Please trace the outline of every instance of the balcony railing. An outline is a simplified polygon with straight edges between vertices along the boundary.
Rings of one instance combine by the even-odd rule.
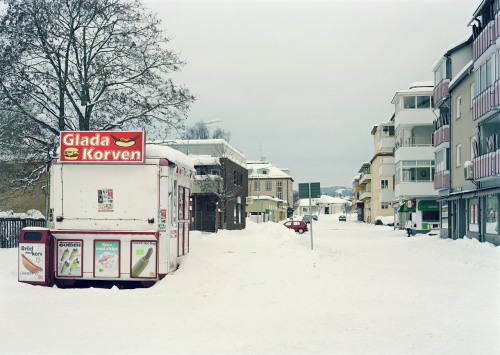
[[[431,141],[430,143],[428,138],[411,138],[413,139],[408,139],[403,142],[396,142],[395,144],[395,148],[397,149],[401,147],[428,147],[433,146],[432,142]]]
[[[441,127],[433,133],[433,146],[436,147],[443,143],[448,142],[449,142],[450,138],[450,130],[449,125],[447,125]]]
[[[449,171],[443,171],[441,172],[435,173],[434,178],[434,189],[439,190],[437,189],[448,188],[450,187],[450,175]]]
[[[362,191],[359,196],[360,201],[361,200],[364,200],[371,199],[372,194],[371,191]]]
[[[479,35],[473,42],[473,60],[475,61],[495,42],[498,35],[497,30],[497,26],[495,26],[496,20],[492,20],[487,24],[483,30]]]
[[[474,179],[476,180],[495,176],[500,174],[500,149],[493,152],[484,154],[477,157],[473,159],[474,169]]]
[[[370,181],[371,181],[371,175],[370,173],[366,173],[364,174],[363,174],[359,182],[360,184],[364,184]]]
[[[476,97],[473,101],[473,120],[476,121],[488,113],[499,105],[500,101],[500,80],[497,80],[494,85],[489,87],[482,93]]]
[[[445,98],[445,97],[449,96],[449,92],[448,89],[450,81],[449,79],[444,79],[434,88],[433,95],[433,100],[437,108],[438,106],[439,108],[441,99]]]

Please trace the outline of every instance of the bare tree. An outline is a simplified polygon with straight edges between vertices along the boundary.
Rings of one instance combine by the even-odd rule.
[[[54,151],[58,143],[59,132],[66,130],[100,130],[145,129],[150,137],[163,136],[168,130],[182,128],[188,109],[194,98],[186,88],[176,86],[169,77],[171,73],[180,69],[184,63],[177,54],[167,49],[169,39],[164,36],[157,16],[149,12],[140,0],[2,0],[6,7],[0,21],[0,128],[8,126],[15,132],[18,145],[13,144],[14,135],[0,135],[0,144],[11,149],[13,155],[19,154],[18,147],[29,150],[31,155],[41,158]]]
[[[228,143],[230,139],[230,133],[218,127],[211,132],[206,123],[202,121],[197,121],[194,126],[187,128],[183,136],[183,139],[223,139]]]

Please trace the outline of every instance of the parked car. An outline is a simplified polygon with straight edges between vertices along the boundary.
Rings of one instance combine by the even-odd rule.
[[[339,221],[343,221],[346,222],[346,216],[344,215],[340,215],[339,217]]]
[[[311,215],[304,215],[302,221],[304,221],[306,223],[310,223],[311,219]],[[318,216],[316,215],[312,215],[312,219],[316,221],[318,221]]]
[[[300,233],[301,234],[308,230],[307,224],[305,222],[301,221],[288,221],[284,223],[285,228],[286,227],[292,229],[296,232]]]

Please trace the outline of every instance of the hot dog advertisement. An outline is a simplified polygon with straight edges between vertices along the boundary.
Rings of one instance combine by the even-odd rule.
[[[119,277],[120,251],[120,242],[116,240],[106,241],[101,240],[97,241],[97,239],[94,243],[94,277]]]
[[[145,146],[145,136],[144,132],[98,131],[62,131],[60,135],[60,161],[72,163],[87,162],[144,162]]]
[[[82,246],[83,242],[79,240],[59,240],[57,243],[57,276],[64,277],[82,277]]]
[[[23,243],[19,245],[19,281],[30,281],[45,282],[45,245],[38,243]]]

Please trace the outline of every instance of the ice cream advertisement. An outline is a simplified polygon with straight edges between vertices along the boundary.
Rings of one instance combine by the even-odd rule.
[[[45,244],[39,243],[19,243],[19,281],[30,281],[45,282]]]
[[[82,260],[83,262],[82,253],[82,249],[83,241],[79,240],[59,240],[57,243],[57,276],[62,277],[82,277]]]
[[[157,274],[156,265],[156,255],[157,241],[131,241],[131,277],[150,278],[156,278]]]
[[[94,277],[119,277],[120,255],[120,242],[116,240],[107,241],[101,240],[95,240],[94,243]]]

